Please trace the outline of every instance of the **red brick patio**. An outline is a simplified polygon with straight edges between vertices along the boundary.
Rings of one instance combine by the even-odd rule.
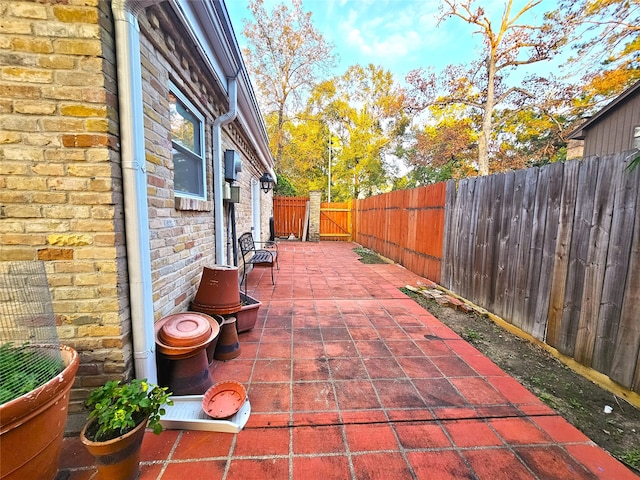
[[[215,363],[211,371],[215,381],[233,379],[246,385],[252,411],[246,427],[238,434],[167,430],[158,437],[148,432],[143,443],[141,480],[280,479],[413,479],[638,479],[631,471],[601,449],[455,333],[397,289],[421,279],[398,265],[362,265],[352,243],[316,243],[284,242],[280,244],[280,268],[273,288],[268,269],[257,269],[248,276],[248,293],[263,302],[255,329],[239,335],[242,351],[238,359]],[[77,438],[65,438],[59,478],[90,479],[96,471]]]

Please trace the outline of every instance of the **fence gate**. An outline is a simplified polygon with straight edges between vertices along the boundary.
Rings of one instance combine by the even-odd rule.
[[[321,240],[336,241],[352,241],[352,201],[347,202],[322,202],[320,210],[320,234]]]
[[[309,201],[309,197],[295,197],[277,196],[273,198],[274,221],[274,233],[275,237],[288,237],[292,235],[301,240],[304,230],[304,224]]]

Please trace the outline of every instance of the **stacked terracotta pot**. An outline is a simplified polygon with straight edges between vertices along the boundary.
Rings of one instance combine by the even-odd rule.
[[[208,368],[209,364],[206,349],[218,336],[220,329],[218,320],[211,316],[196,312],[185,312],[167,316],[155,323],[155,335],[158,354],[159,366],[158,372],[160,384],[165,385],[176,395],[202,394],[213,385]]]
[[[240,296],[238,271],[237,267],[217,265],[211,268],[204,267],[200,284],[195,297],[191,305],[192,310],[212,315],[224,316],[224,320],[221,324],[220,336],[215,346],[210,346],[208,354],[210,359],[229,360],[238,357],[241,352],[237,334],[235,314],[240,311],[242,306]]]

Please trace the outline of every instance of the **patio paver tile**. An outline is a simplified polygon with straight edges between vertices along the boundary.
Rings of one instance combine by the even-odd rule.
[[[210,369],[214,381],[233,379],[246,385],[252,411],[245,428],[236,435],[216,432],[168,431],[159,436],[145,434],[141,480],[264,478],[278,480],[385,479],[448,479],[475,478],[488,480],[591,478],[628,480],[639,478],[575,429],[515,380],[398,289],[408,284],[417,284],[421,277],[395,265],[361,265],[352,244],[335,242],[312,243],[284,242],[280,243],[281,267],[274,287],[264,269],[253,270],[248,277],[248,293],[262,302],[255,328],[240,334],[241,356],[226,362],[215,361]],[[64,438],[62,462],[64,480],[84,480],[94,475],[93,461],[76,438]]]
[[[297,479],[314,480],[342,480],[351,478],[350,467],[347,458],[340,456],[313,456],[311,457],[294,457],[293,462],[293,477]]]
[[[319,425],[321,426],[300,427],[293,429],[293,455],[304,454],[341,453],[345,453],[345,444],[344,444],[342,427],[338,425]]]
[[[381,480],[400,479],[407,479],[412,478],[411,471],[403,457],[398,453],[386,453],[368,453],[353,456],[352,460],[355,472],[355,479]],[[432,477],[424,477],[429,479]]]
[[[498,449],[489,449],[461,452],[471,466],[478,480],[493,480],[498,479],[521,480],[535,480],[535,477],[512,451],[504,448]]]

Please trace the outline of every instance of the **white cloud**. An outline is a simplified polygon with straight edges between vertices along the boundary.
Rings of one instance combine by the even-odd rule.
[[[350,50],[355,60],[350,63],[368,64],[372,63],[399,73],[398,68],[405,72],[413,68],[419,67],[425,50],[433,48],[441,40],[436,31],[437,13],[432,5],[428,11],[424,1],[413,2],[377,1],[366,8],[360,3],[348,2],[349,11],[338,24],[339,36],[345,40],[339,45],[342,51]]]

